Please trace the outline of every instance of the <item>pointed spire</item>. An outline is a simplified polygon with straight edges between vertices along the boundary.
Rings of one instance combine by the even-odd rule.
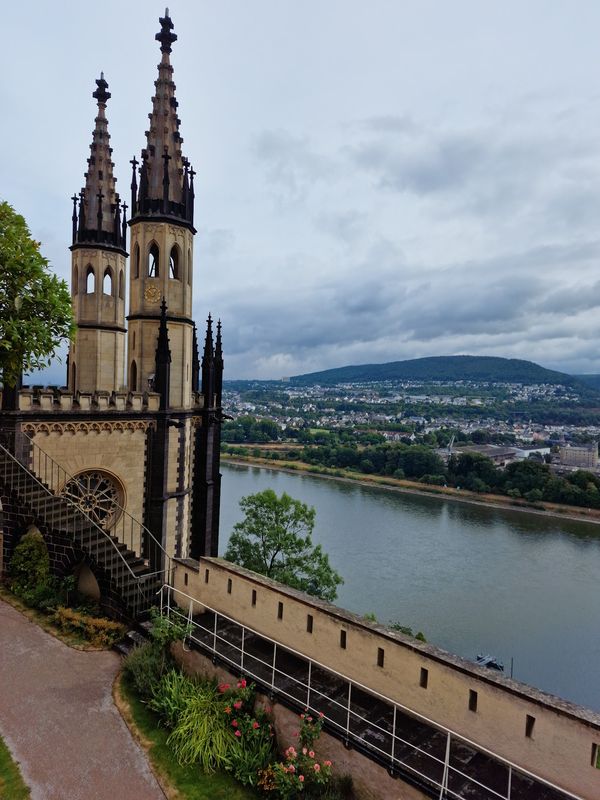
[[[212,330],[212,318],[210,312],[207,321],[207,326],[204,349],[202,361],[203,368],[206,363],[212,360],[214,356],[214,352]]]
[[[97,102],[98,109],[93,132],[87,171],[85,175],[85,186],[81,189],[78,224],[74,243],[98,242],[121,248],[122,244],[120,232],[115,233],[114,212],[117,202],[117,197],[115,188],[116,180],[113,173],[112,150],[105,111],[108,100],[111,96],[103,72],[96,81],[96,88],[92,95]]]
[[[132,217],[152,214],[177,218],[187,222],[192,222],[185,209],[187,199],[184,193],[184,160],[181,150],[183,140],[179,132],[180,121],[177,112],[178,103],[175,96],[175,86],[170,58],[173,43],[177,40],[177,36],[173,31],[173,24],[167,9],[164,17],[160,18],[161,29],[155,38],[160,42],[161,60],[158,66],[158,77],[155,83],[155,93],[152,99],[152,111],[149,115],[149,128],[146,133],[147,142],[140,180],[140,186],[136,204],[132,204]]]
[[[200,374],[200,365],[198,349],[197,328],[194,322],[193,329],[192,356],[192,391],[196,393],[200,390],[200,382],[199,378]]]
[[[214,392],[214,352],[212,332],[212,319],[210,313],[207,320],[207,326],[203,356],[202,361],[202,383],[201,390],[204,397],[204,405],[207,409],[213,406]]]
[[[160,409],[165,410],[169,405],[171,352],[168,335],[167,314],[167,306],[164,296],[161,305],[161,313],[157,341],[157,345],[155,357],[155,373],[154,390],[161,394],[160,403]]]
[[[217,325],[217,334],[215,346],[214,365],[214,390],[216,405],[220,406],[222,402],[222,390],[223,370],[224,364],[222,346],[221,327],[221,322],[219,318]]]

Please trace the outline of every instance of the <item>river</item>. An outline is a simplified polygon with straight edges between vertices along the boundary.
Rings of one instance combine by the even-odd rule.
[[[514,658],[514,678],[600,711],[600,525],[390,491],[384,489],[225,463],[223,469],[220,554],[224,553],[233,525],[242,518],[238,503],[243,496],[270,488],[290,495],[316,508],[315,543],[321,543],[335,569],[345,578],[336,603],[358,614],[374,613],[380,622],[396,621],[422,631],[431,643],[469,659],[481,652],[491,653],[504,662],[507,675]]]

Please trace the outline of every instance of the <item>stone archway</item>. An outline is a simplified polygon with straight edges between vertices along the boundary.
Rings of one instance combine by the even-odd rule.
[[[76,567],[74,571],[75,581],[75,588],[79,594],[95,602],[100,602],[101,598],[101,591],[99,583],[94,573],[88,564],[84,561]]]

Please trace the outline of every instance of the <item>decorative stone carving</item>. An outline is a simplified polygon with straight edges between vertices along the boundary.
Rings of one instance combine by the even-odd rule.
[[[104,420],[91,422],[26,422],[22,424],[22,431],[29,435],[57,433],[62,435],[67,433],[72,434],[83,433],[88,434],[93,433],[98,434],[103,432],[116,433],[146,431],[150,428],[155,429],[156,425],[155,421],[145,420],[120,420],[110,421]]]

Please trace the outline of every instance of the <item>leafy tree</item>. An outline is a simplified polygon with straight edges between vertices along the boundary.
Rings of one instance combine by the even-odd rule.
[[[74,335],[74,327],[70,294],[66,282],[49,272],[49,261],[40,254],[38,242],[33,240],[25,220],[6,202],[0,202],[0,372],[5,386],[15,386],[22,370],[27,372],[48,366],[51,358],[61,341]]]
[[[323,599],[333,601],[337,595],[337,586],[344,581],[330,565],[327,554],[323,552],[320,545],[313,546],[312,537],[316,510],[284,493],[279,498],[271,488],[262,492],[242,498],[239,505],[245,513],[245,519],[235,525],[225,555],[226,559],[242,566]]]

